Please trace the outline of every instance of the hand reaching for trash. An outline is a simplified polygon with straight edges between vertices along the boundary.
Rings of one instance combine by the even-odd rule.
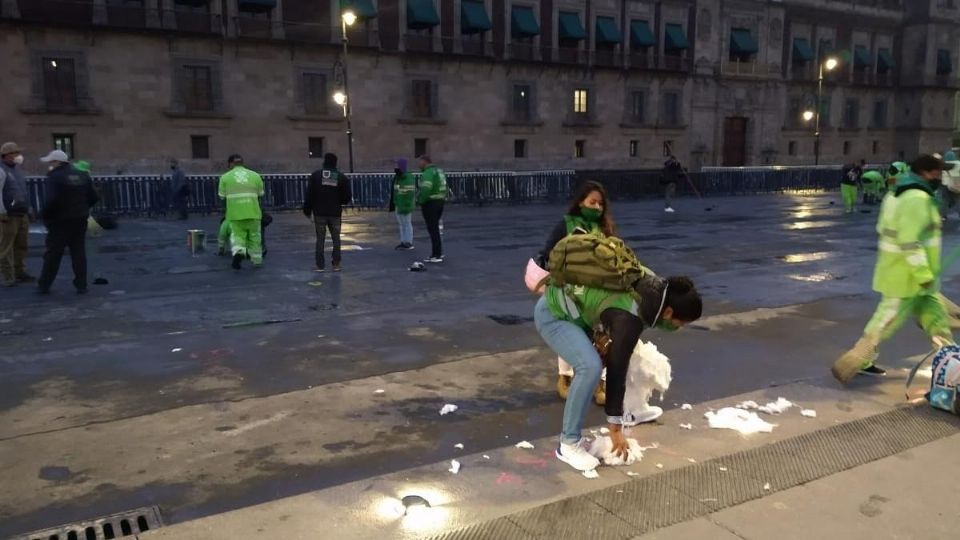
[[[615,424],[609,424],[609,434],[613,446],[612,449],[612,453],[626,461],[629,456],[629,445],[626,438],[623,433],[621,425]]]

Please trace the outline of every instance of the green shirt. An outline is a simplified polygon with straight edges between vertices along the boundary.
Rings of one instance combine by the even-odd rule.
[[[259,220],[263,217],[258,199],[264,195],[264,182],[259,174],[242,166],[237,166],[220,177],[218,187],[218,194],[220,198],[226,200],[226,219],[231,221],[253,219]]]
[[[447,185],[445,175],[443,171],[431,163],[422,172],[420,180],[420,191],[417,200],[420,205],[431,200],[445,201],[447,197]]]
[[[572,322],[588,331],[598,326],[602,311],[611,308],[617,308],[638,315],[638,305],[632,296],[628,293],[576,285],[568,285],[563,288],[548,284],[545,293],[548,307],[553,315],[559,319]]]
[[[393,185],[394,195],[394,205],[397,213],[403,215],[412,213],[415,206],[416,184],[414,176],[408,172],[405,172],[401,175],[395,176]]]

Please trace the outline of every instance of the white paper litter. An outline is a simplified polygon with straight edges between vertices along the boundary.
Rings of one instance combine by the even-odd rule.
[[[769,483],[765,483],[763,487],[764,490],[767,491],[771,489],[771,484]]]
[[[722,472],[726,472],[728,470],[727,467],[719,467],[719,470]]]
[[[451,468],[450,466],[449,472],[453,473],[454,474],[458,474],[459,471],[461,467],[461,465],[459,461],[455,459],[454,459],[450,461],[451,465]]]
[[[595,439],[590,446],[589,450],[591,454],[605,464],[610,466],[631,465],[642,459],[643,453],[643,447],[640,446],[636,439],[630,438],[627,439],[628,447],[628,454],[625,460],[621,457],[614,454],[612,439],[606,436]]]
[[[747,400],[737,404],[735,407],[740,409],[751,410],[759,409],[759,406],[757,402],[751,400]]]
[[[609,434],[610,431],[609,428],[605,427],[601,427],[600,430],[600,434],[605,435]]]
[[[171,353],[177,353],[182,351],[182,348],[173,348],[172,350],[171,348]]]
[[[453,404],[445,404],[441,409],[439,413],[442,416],[447,414],[452,413],[458,410],[458,406]]]
[[[817,416],[817,412],[815,410],[809,409],[802,409],[801,411],[801,415],[805,417],[814,418],[818,417]]]
[[[377,389],[373,392],[376,394],[381,394],[385,393],[385,390],[383,389]]]
[[[657,463],[656,466],[659,469],[663,469],[663,464],[659,463]]]
[[[515,444],[515,447],[519,449],[535,449],[534,445],[527,441],[522,441],[520,442]]]
[[[687,461],[691,463],[696,463],[696,460],[693,458],[687,458]]]
[[[47,337],[42,340],[42,341],[47,342],[52,342],[53,340],[53,338],[51,337]]]
[[[772,432],[774,425],[762,420],[756,413],[737,408],[727,407],[715,412],[708,412],[704,415],[708,420],[710,427],[716,429],[729,429],[737,431],[743,434],[752,434],[760,432],[768,433]]]
[[[684,403],[681,407],[681,410],[691,410],[693,409],[692,405],[688,403]]]
[[[683,429],[692,430],[693,428],[692,424],[686,423],[688,424],[680,424],[679,427]]]
[[[648,404],[654,393],[659,392],[661,401],[672,380],[672,370],[668,358],[660,352],[654,344],[638,341],[631,358],[630,366],[627,376],[626,386],[623,404],[625,413],[639,415],[639,413],[648,409]]]
[[[584,471],[583,470],[582,474],[585,478],[592,479],[600,478],[599,477],[599,475],[595,469],[592,470]]]
[[[482,455],[483,459],[485,459],[489,460],[490,458],[490,456],[488,455]]]
[[[454,445],[455,448],[460,449],[464,449],[464,445],[461,443],[457,443],[459,444]]]
[[[631,477],[639,476],[639,473],[631,471],[628,471],[626,474]]]
[[[769,414],[780,414],[795,405],[792,402],[782,397],[779,397],[776,402],[771,402],[759,408],[760,411]]]

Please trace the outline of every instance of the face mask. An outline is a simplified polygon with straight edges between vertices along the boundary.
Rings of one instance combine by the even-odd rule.
[[[15,165],[21,165],[24,161],[24,159],[23,155],[16,155],[13,160]]]
[[[581,207],[580,212],[581,215],[586,221],[595,223],[599,222],[602,215],[602,211],[594,208],[585,207]]]
[[[671,321],[666,319],[660,319],[655,325],[657,329],[668,332],[675,332],[681,328]]]

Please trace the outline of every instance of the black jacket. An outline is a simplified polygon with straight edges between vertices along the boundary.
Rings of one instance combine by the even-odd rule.
[[[348,178],[335,169],[322,169],[312,173],[308,181],[307,191],[304,199],[303,212],[308,216],[340,217],[342,213],[342,206],[350,203],[352,197],[350,184]]]
[[[88,173],[79,170],[68,164],[62,164],[48,173],[44,186],[45,195],[42,215],[44,222],[53,223],[73,219],[85,219],[89,216],[91,207],[95,205],[99,200]]]

